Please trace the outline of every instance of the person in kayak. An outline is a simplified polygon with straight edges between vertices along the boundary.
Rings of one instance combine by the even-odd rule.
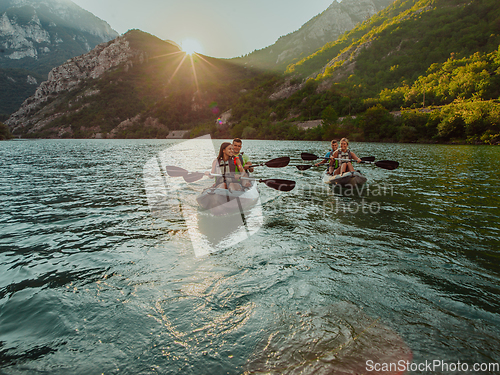
[[[240,158],[234,156],[233,145],[227,141],[221,144],[218,157],[213,162],[211,171],[208,175],[214,174],[219,176],[215,176],[216,180],[214,186],[216,188],[220,188],[232,190],[242,190],[242,186],[239,180],[246,173],[236,173],[236,168],[244,170],[243,166],[241,163]]]
[[[329,170],[330,175],[332,172],[336,175],[339,174],[341,175],[346,172],[353,172],[354,168],[351,163],[351,160],[355,160],[359,163],[362,160],[354,154],[348,147],[349,142],[347,138],[342,138],[340,142],[340,148],[330,155],[330,159],[332,162],[336,160],[340,163],[340,166],[334,170],[331,166]]]
[[[329,162],[329,166],[331,167],[335,167],[332,169],[336,170],[339,166],[338,160],[330,160],[330,155],[338,149],[338,144],[337,140],[332,140],[331,143],[331,150],[326,153],[324,159],[321,161],[315,164],[315,166],[318,166],[325,163]]]
[[[248,155],[244,154],[244,152],[241,152],[242,144],[242,140],[239,138],[235,138],[232,143],[234,154],[235,156],[239,158],[242,164],[244,169],[247,173],[252,171],[253,173],[254,169],[250,160],[249,159]],[[239,168],[237,168],[237,171],[239,171]]]

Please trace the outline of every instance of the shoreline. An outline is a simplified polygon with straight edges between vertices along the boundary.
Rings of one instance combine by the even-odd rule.
[[[388,140],[376,141],[365,141],[367,140],[359,141],[354,139],[350,142],[381,144],[381,143],[398,144],[432,145],[447,145],[454,146],[452,145],[463,146],[500,146],[500,142],[495,143],[493,144],[477,142],[473,143],[469,143],[459,140],[444,142],[431,141],[427,142],[400,142]],[[130,140],[173,140],[174,138],[13,138],[9,139],[4,139],[0,141],[10,141],[14,142],[19,141],[54,140]],[[247,141],[289,141],[291,142],[296,141],[319,142],[330,142],[325,140],[316,140],[312,141],[307,139],[297,139],[293,140],[277,139],[258,139],[248,138]],[[230,137],[216,138],[212,137],[211,140],[225,140],[230,139]],[[187,140],[194,139],[196,138],[175,138],[177,140]]]

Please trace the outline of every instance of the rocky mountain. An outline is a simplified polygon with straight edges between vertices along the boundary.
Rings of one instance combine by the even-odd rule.
[[[109,42],[100,44],[90,52],[73,58],[50,71],[48,77],[9,119],[5,122],[14,134],[29,137],[65,137],[78,138],[101,137],[111,138],[118,137],[164,137],[172,130],[191,129],[195,124],[205,121],[214,122],[220,111],[227,108],[241,90],[246,88],[245,80],[254,78],[257,74],[231,62],[198,55],[190,58],[175,45],[138,30],[133,30]]]
[[[19,107],[23,100],[34,92],[39,83],[44,79],[52,68],[75,56],[88,52],[99,44],[116,38],[118,34],[105,22],[68,0],[0,0],[0,115],[10,113]]]
[[[393,0],[344,0],[340,3],[335,1],[323,12],[306,23],[298,30],[292,33],[282,37],[274,44],[270,46],[252,53],[240,59],[245,65],[261,68],[279,70],[283,71],[288,64],[298,61],[319,49],[329,42],[335,41],[339,36],[352,29],[359,23],[369,19],[372,16],[395,1]]]

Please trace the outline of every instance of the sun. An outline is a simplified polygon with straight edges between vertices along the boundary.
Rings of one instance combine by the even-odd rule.
[[[202,53],[203,51],[202,47],[198,40],[191,38],[190,38],[183,40],[181,43],[181,47],[184,52],[189,55],[191,55],[195,53]]]

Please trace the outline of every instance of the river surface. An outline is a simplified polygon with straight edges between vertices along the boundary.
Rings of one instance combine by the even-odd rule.
[[[301,151],[324,155],[329,142],[244,141],[243,148],[255,164],[281,156],[292,157],[289,167],[272,169],[264,166],[256,168],[255,177],[296,180],[295,190],[282,193],[259,182],[260,200],[247,214],[216,218],[198,209],[194,197],[212,182],[205,178],[191,184],[163,173],[165,165],[175,164],[191,171],[207,169],[221,141],[189,141],[149,140],[39,140],[0,142],[0,374],[402,374],[499,374],[500,370],[489,365],[500,363],[500,151],[499,147],[353,143],[350,148],[358,155],[400,161],[399,169],[390,171],[371,165],[356,165],[369,179],[362,191],[333,190],[321,182],[322,167],[301,172],[293,165],[313,163],[300,160]]]

